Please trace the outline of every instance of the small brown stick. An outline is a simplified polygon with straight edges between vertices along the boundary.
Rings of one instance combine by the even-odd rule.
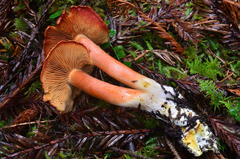
[[[8,128],[11,128],[19,126],[27,125],[39,123],[46,123],[50,122],[54,122],[57,120],[48,120],[46,121],[42,121],[38,122],[40,121],[27,122],[13,125],[6,126],[2,128],[0,128],[0,131]]]
[[[146,50],[146,51],[134,59],[136,61],[140,59],[142,57],[146,55],[149,51],[150,50]]]
[[[173,145],[167,137],[165,137],[166,142],[170,148],[176,158],[177,159],[181,159],[181,158]]]
[[[40,116],[37,122],[38,126],[37,125],[37,130],[39,130],[42,117],[42,112],[41,110]]]
[[[232,80],[234,80],[230,77],[235,73],[233,72],[229,74],[228,75],[229,71],[228,69],[228,73],[226,74],[228,74],[225,78],[220,81],[223,82],[228,79]]]
[[[208,152],[207,154],[209,158],[214,159],[225,159],[225,158],[221,153],[217,154],[215,154],[212,152]]]
[[[227,64],[228,66],[228,63],[226,62],[221,58],[215,55],[212,51],[208,49],[207,52],[207,53],[215,58],[218,58],[223,64]]]

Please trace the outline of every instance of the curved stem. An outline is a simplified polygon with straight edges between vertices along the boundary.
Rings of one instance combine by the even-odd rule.
[[[161,96],[166,96],[164,92],[165,92],[162,88],[160,84],[155,81],[140,74],[136,72],[112,57],[105,52],[97,45],[85,36],[83,35],[79,35],[74,39],[78,42],[81,43],[85,46],[86,46],[89,52],[90,52],[90,56],[93,64],[101,69],[106,73],[117,80],[130,87],[144,91],[151,93],[159,93],[163,95]],[[173,94],[175,94],[172,88],[167,86],[164,87]],[[172,98],[172,96],[168,94],[168,98]]]
[[[218,151],[216,139],[213,135],[208,127],[205,123],[201,123],[199,119],[194,122],[190,120],[198,116],[195,112],[187,108],[180,107],[174,102],[170,100],[164,99],[154,94],[153,94],[139,90],[130,89],[112,85],[97,79],[80,70],[74,69],[69,75],[69,82],[74,86],[80,89],[93,96],[119,106],[137,108],[140,104],[140,108],[149,112],[156,113],[157,117],[161,118],[162,116],[167,121],[174,125],[179,126],[182,130],[182,135],[181,139],[183,144],[196,156],[200,156],[204,151],[212,150],[216,153]],[[189,126],[189,122],[197,124],[193,127]]]
[[[74,86],[95,97],[103,100],[107,102],[112,104],[121,106],[129,102],[130,101],[134,101],[135,99],[137,104],[134,106],[137,107],[140,102],[138,97],[146,93],[140,90],[137,90],[121,87],[110,84],[97,79],[80,70],[75,69],[74,68],[69,75],[69,82]]]

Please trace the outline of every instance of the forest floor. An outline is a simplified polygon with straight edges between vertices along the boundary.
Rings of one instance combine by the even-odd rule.
[[[132,69],[162,84],[173,87],[184,96],[190,108],[199,114],[209,126],[214,134],[218,137],[218,146],[221,154],[205,153],[199,158],[240,158],[240,59],[240,1],[220,0],[216,1],[198,0],[187,1],[181,0],[107,0],[103,1],[97,0],[88,1],[72,0],[1,0],[0,5],[0,158],[7,158],[128,158],[196,158],[181,145],[173,132],[177,128],[158,119],[148,113],[135,109],[117,107],[82,92],[74,101],[74,110],[68,113],[62,114],[48,102],[43,101],[44,93],[40,79],[44,58],[43,46],[45,29],[50,25],[54,26],[58,18],[64,9],[68,10],[72,6],[85,5],[90,7],[103,19],[109,30],[109,41],[101,46],[108,54]],[[125,86],[96,67],[92,74],[92,76],[110,83],[124,87]]]

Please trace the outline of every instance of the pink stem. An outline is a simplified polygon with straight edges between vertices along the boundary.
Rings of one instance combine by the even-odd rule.
[[[126,88],[121,87],[110,84],[97,79],[80,70],[74,69],[69,75],[69,82],[74,86],[95,97],[103,100],[112,104],[119,105],[126,103],[135,99],[145,92],[138,90],[137,90]]]
[[[101,69],[106,73],[117,80],[128,86],[133,88],[138,89],[145,91],[148,91],[148,87],[152,84],[156,84],[156,82],[134,71],[125,65],[115,59],[102,50],[101,48],[89,39],[83,35],[79,35],[74,39],[78,42],[81,43],[85,46],[86,46],[89,52],[90,52],[90,56],[93,64]]]

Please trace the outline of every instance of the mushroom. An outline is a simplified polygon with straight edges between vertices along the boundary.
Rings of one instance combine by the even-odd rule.
[[[203,151],[213,150],[214,152],[218,152],[217,141],[207,125],[199,120],[200,117],[192,110],[185,107],[181,107],[172,99],[176,94],[173,88],[168,86],[162,86],[157,82],[138,73],[132,70],[107,54],[98,45],[108,42],[108,36],[109,32],[105,24],[98,14],[93,11],[90,7],[76,6],[70,8],[68,14],[64,9],[55,26],[49,26],[45,32],[44,51],[46,58],[41,75],[41,79],[45,93],[44,100],[49,102],[59,110],[63,112],[67,112],[72,110],[73,100],[78,93],[82,90],[91,95],[115,105],[136,108],[140,105],[140,109],[156,114],[157,117],[182,129],[181,142],[196,156],[200,156]],[[134,89],[118,87],[99,80],[88,75],[91,71],[93,65],[97,66],[109,75],[126,85]],[[177,98],[183,98],[180,94]],[[190,122],[194,125],[189,126]],[[191,120],[195,118],[195,121]]]
[[[128,102],[135,99],[140,98],[141,94],[145,93],[144,91],[131,89],[112,85],[92,77],[88,74],[89,70],[87,66],[91,63],[88,52],[86,47],[73,41],[61,41],[55,46],[45,60],[42,71],[41,76],[42,87],[43,87],[45,93],[44,97],[44,101],[48,101],[60,111],[63,112],[67,112],[72,111],[73,101],[76,95],[76,91],[80,89],[93,96],[106,101],[112,104],[118,105],[122,106]]]
[[[72,110],[73,105],[73,101],[76,96],[79,92],[77,91],[81,90],[93,96],[115,105],[129,107],[137,108],[141,104],[142,109],[150,112],[153,111],[152,104],[159,111],[158,105],[164,105],[164,101],[159,94],[155,95],[151,93],[140,90],[121,87],[117,86],[104,82],[92,77],[88,74],[89,72],[89,68],[88,66],[92,64],[89,52],[88,51],[85,46],[74,41],[61,41],[52,49],[46,58],[43,67],[41,75],[41,80],[43,89],[45,93],[44,97],[44,101],[48,101],[60,111],[63,112],[68,112]],[[166,107],[161,111],[167,113],[168,113],[168,108]]]
[[[73,40],[84,45],[90,53],[91,65],[95,65],[101,69],[106,73],[120,82],[132,88],[133,88],[152,93],[159,94],[166,98],[172,98],[171,94],[176,95],[172,87],[166,86],[161,87],[161,85],[155,81],[140,74],[134,71],[125,65],[115,59],[102,50],[98,45],[100,45],[107,42],[109,33],[108,29],[105,23],[95,11],[91,8],[87,6],[72,6],[69,10],[69,14],[64,10],[57,21],[55,26],[50,26],[45,30],[44,53],[46,57],[51,50],[58,42],[63,41]],[[166,91],[171,93],[165,93]]]
[[[140,106],[141,109],[149,112],[156,113],[157,117],[176,126],[180,127],[182,131],[181,142],[196,156],[200,156],[203,151],[213,150],[214,152],[218,151],[216,139],[208,127],[205,123],[201,123],[199,119],[195,121],[193,126],[189,126],[190,119],[199,118],[199,116],[193,111],[185,107],[181,107],[171,99],[166,98],[166,93],[162,93],[158,94],[136,89],[126,88],[121,87],[106,83],[90,76],[88,66],[92,64],[91,55],[86,47],[82,44],[78,43],[75,41],[62,41],[55,45],[45,60],[42,71],[41,76],[42,87],[43,87],[45,93],[44,100],[49,102],[59,110],[63,112],[71,111],[73,106],[73,101],[76,95],[82,90],[93,96],[106,101],[112,104],[120,106],[136,108]]]

